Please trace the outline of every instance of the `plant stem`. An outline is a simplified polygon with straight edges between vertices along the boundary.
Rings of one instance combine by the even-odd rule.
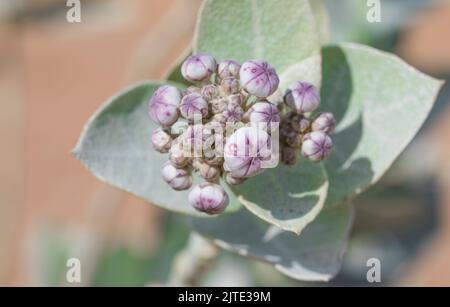
[[[195,233],[191,233],[187,246],[177,255],[173,263],[172,270],[169,279],[169,286],[199,286],[201,279],[211,267],[215,260],[218,258],[219,250],[210,240],[206,239]]]

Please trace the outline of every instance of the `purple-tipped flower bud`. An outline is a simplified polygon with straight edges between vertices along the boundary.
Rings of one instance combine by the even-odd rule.
[[[226,182],[231,185],[238,185],[244,182],[248,178],[237,178],[232,176],[231,173],[226,173],[225,178]]]
[[[239,93],[240,89],[240,84],[238,80],[234,78],[225,78],[227,79],[223,79],[220,85],[220,87],[222,91],[225,95],[235,94]]]
[[[264,171],[264,161],[269,161],[273,155],[271,148],[270,137],[264,130],[253,127],[244,127],[237,130],[227,139],[224,150],[224,169],[232,174],[230,175],[237,178],[249,177],[254,176]]]
[[[250,94],[258,97],[263,98],[267,97],[274,93],[277,89],[279,84],[279,78],[274,68],[270,66],[267,62],[260,60],[253,60],[246,62],[241,66],[240,73],[240,82],[242,87]]]
[[[192,184],[192,177],[189,171],[185,169],[175,168],[171,163],[166,163],[162,170],[162,175],[163,179],[167,182],[170,187],[178,191],[185,190],[190,188]]]
[[[171,136],[161,128],[158,128],[153,131],[151,138],[151,142],[155,150],[156,150],[161,153],[167,153],[169,150],[171,146],[172,140]]]
[[[152,120],[157,123],[163,126],[169,126],[176,122],[179,116],[178,111],[178,107],[180,103],[181,97],[181,93],[175,86],[166,85],[162,86],[155,91],[149,103],[149,115]]]
[[[296,111],[296,112],[301,114],[304,113],[312,112],[318,108],[320,104],[320,95],[318,89],[313,85],[307,82],[297,81],[288,87],[285,96],[285,103]]]
[[[229,203],[229,199],[227,194],[223,188],[220,185],[211,183],[203,183],[194,187],[189,194],[188,199],[190,204],[196,209],[201,212],[206,213],[210,215],[219,214],[225,210]]]
[[[196,82],[207,81],[209,79],[216,69],[216,61],[212,56],[204,54],[198,54],[190,56],[182,65],[181,70],[183,76],[187,81]]]
[[[302,154],[309,159],[314,162],[319,162],[323,160],[329,156],[332,150],[332,140],[328,135],[323,132],[319,131],[315,131],[305,135],[303,139],[302,150]]]
[[[235,78],[239,76],[239,71],[241,67],[242,66],[238,63],[234,61],[230,60],[225,60],[227,61],[222,61],[218,66],[218,74],[221,79],[225,79],[228,78],[233,77]]]
[[[291,147],[285,146],[282,148],[281,155],[281,162],[285,164],[285,165],[292,166],[296,164],[298,160],[298,158],[299,150]]]
[[[328,134],[333,132],[336,124],[336,121],[332,113],[320,113],[314,120],[312,124],[312,130],[315,131],[321,131]]]
[[[206,100],[199,94],[192,93],[185,96],[182,98],[180,106],[180,112],[183,117],[190,120],[193,120],[197,118],[205,118],[208,114],[208,104]]]
[[[217,85],[209,84],[202,87],[201,92],[201,94],[205,100],[210,101],[213,99],[215,99],[219,94],[219,92],[216,86]]]
[[[239,122],[242,118],[244,116],[244,112],[241,106],[237,103],[231,103],[229,102],[226,109],[223,113],[226,119],[226,122],[230,123]]]
[[[276,122],[278,125],[280,121],[280,116],[277,107],[273,104],[269,102],[265,101],[254,103],[248,112],[249,119],[252,124],[260,125],[260,127],[264,129],[268,128],[269,132]],[[268,125],[265,128],[264,125]]]

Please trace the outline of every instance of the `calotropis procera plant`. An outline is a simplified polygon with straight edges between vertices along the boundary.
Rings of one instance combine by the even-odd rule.
[[[188,190],[192,184],[192,171],[196,172],[205,182],[194,187],[188,197],[190,204],[199,211],[210,215],[221,214],[229,204],[229,196],[220,184],[221,177],[228,185],[237,185],[271,167],[276,167],[281,152],[281,162],[291,166],[296,164],[299,151],[312,162],[320,162],[331,154],[332,142],[328,134],[334,130],[335,120],[331,113],[321,113],[309,119],[308,115],[320,106],[320,96],[318,90],[314,85],[307,82],[295,81],[287,90],[281,101],[270,97],[278,89],[279,78],[274,68],[264,60],[248,60],[241,65],[234,60],[225,60],[217,64],[213,56],[205,54],[197,54],[188,57],[181,66],[181,72],[184,79],[194,84],[182,92],[174,86],[166,85],[159,87],[154,93],[149,102],[149,114],[151,119],[160,126],[154,130],[151,140],[154,149],[161,153],[168,153],[168,164],[163,165],[162,172],[163,178],[171,188],[177,191]],[[173,125],[184,120],[185,130],[173,129]],[[281,147],[278,128],[282,126]]]
[[[289,277],[307,281],[327,281],[339,272],[353,219],[354,197],[377,182],[413,138],[428,116],[442,83],[421,73],[393,55],[355,44],[328,45],[327,14],[320,0],[206,0],[201,10],[192,47],[193,57],[177,66],[168,76],[167,82],[144,82],[127,88],[109,100],[88,122],[73,154],[99,178],[169,210],[189,215],[192,229],[224,249],[267,262]],[[258,141],[273,135],[272,123],[279,123],[279,150],[268,146],[270,153],[278,152],[281,162],[277,167],[260,169],[243,157],[222,158],[216,151],[201,152],[199,157],[185,157],[186,144],[191,144],[196,155],[196,143],[214,149],[212,131],[228,121],[242,122],[243,126],[236,129],[235,146],[226,146],[232,135],[217,133],[218,140],[222,137],[224,155],[240,148],[258,148]],[[254,123],[270,123],[265,130],[258,128],[256,137]],[[250,73],[264,69],[260,83]],[[248,138],[257,146],[241,146]],[[193,123],[199,120],[204,128],[200,129]],[[241,162],[252,167],[240,169]],[[218,214],[212,216],[197,210]],[[321,113],[316,110],[319,101]],[[262,59],[264,63],[252,59]]]

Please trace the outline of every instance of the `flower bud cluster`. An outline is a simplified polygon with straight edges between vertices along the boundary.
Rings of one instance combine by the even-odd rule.
[[[205,181],[192,188],[187,201],[197,210],[209,214],[218,214],[224,211],[228,205],[229,198],[221,184],[221,179],[231,185],[241,184],[249,177],[256,176],[265,170],[265,162],[271,160],[277,147],[272,145],[273,130],[280,128],[280,136],[282,143],[279,150],[282,161],[288,164],[294,164],[300,149],[305,156],[314,161],[319,161],[328,156],[331,150],[331,139],[326,135],[334,129],[334,118],[328,113],[323,113],[311,120],[304,114],[314,111],[321,102],[316,87],[303,82],[297,82],[290,87],[283,98],[284,103],[276,104],[269,97],[278,90],[279,78],[274,68],[262,60],[251,60],[241,64],[229,59],[218,63],[211,55],[197,54],[188,58],[183,64],[181,70],[183,77],[193,85],[182,91],[171,85],[165,85],[156,90],[149,103],[149,117],[161,127],[152,132],[151,141],[153,148],[159,152],[168,154],[168,161],[162,169],[162,177],[172,189],[178,191],[191,189],[194,172]],[[173,128],[180,123],[185,123],[187,128],[180,132]],[[289,107],[293,110],[282,114],[283,105]]]
[[[304,157],[314,162],[319,162],[327,158],[331,153],[333,144],[329,134],[333,132],[336,124],[333,114],[329,113],[320,113],[313,116],[309,115],[320,107],[320,95],[318,89],[313,85],[306,82],[298,81],[289,86],[284,96],[284,103],[291,110],[286,112],[280,124],[281,154],[281,161],[287,165],[295,165],[298,160],[300,151]]]

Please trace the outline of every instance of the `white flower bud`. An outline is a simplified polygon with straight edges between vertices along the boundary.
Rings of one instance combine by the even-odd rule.
[[[210,215],[219,214],[225,210],[229,203],[229,199],[227,194],[223,188],[220,185],[211,183],[203,183],[194,187],[189,194],[188,199],[190,204],[196,209],[201,212],[206,213]]]
[[[197,159],[193,161],[193,167],[197,170],[201,177],[207,181],[211,182],[215,182],[219,179],[220,175],[220,170],[217,166],[213,166],[205,162],[204,162]]]
[[[265,98],[269,96],[274,93],[277,89],[279,84],[279,78],[274,68],[270,66],[267,62],[260,60],[253,60],[246,62],[241,66],[240,73],[240,82],[242,87],[250,94],[261,98]]]
[[[176,122],[179,116],[178,111],[178,107],[180,103],[181,97],[181,93],[175,86],[166,85],[162,86],[155,91],[149,103],[149,115],[152,120],[158,124],[164,126],[169,126]]]
[[[183,117],[190,120],[193,120],[197,118],[205,118],[208,114],[208,104],[206,100],[199,94],[192,93],[187,95],[182,98],[180,106],[180,112]]]
[[[248,118],[252,124],[260,124],[261,129],[265,126],[263,124],[267,125],[266,128],[271,129],[272,124],[276,123],[279,124],[280,120],[280,116],[277,107],[271,103],[266,101],[260,101],[252,105],[248,112]]]
[[[167,182],[170,187],[178,191],[185,190],[190,188],[192,184],[192,177],[189,171],[185,169],[175,168],[171,163],[166,163],[162,170],[162,175],[163,179]]]
[[[320,95],[318,89],[313,85],[309,83],[305,82],[297,81],[288,87],[285,96],[285,103],[292,108],[299,114],[311,112],[315,111],[319,107],[320,103]]]
[[[186,157],[182,142],[181,141],[177,139],[177,141],[173,142],[171,147],[169,151],[169,160],[171,164],[177,168],[182,168],[186,166],[189,162],[189,157]]]
[[[155,150],[156,150],[161,153],[166,153],[170,150],[172,140],[171,136],[167,133],[161,128],[158,128],[153,131],[151,138],[151,142]]]
[[[226,141],[224,152],[224,169],[232,174],[230,175],[237,178],[254,176],[264,171],[263,162],[271,159],[273,153],[272,153],[270,141],[270,136],[264,130],[258,129],[255,127],[244,127],[235,131]]]
[[[226,173],[225,178],[225,180],[228,184],[233,185],[238,185],[244,182],[248,178],[239,178],[233,177],[231,173]]]
[[[226,109],[223,113],[226,119],[226,122],[231,123],[239,122],[242,118],[244,116],[244,112],[242,108],[239,104],[235,103],[231,103],[229,102]]]
[[[238,80],[234,78],[226,78],[221,81],[220,87],[222,92],[226,95],[235,94],[239,93],[240,89],[240,84]]]
[[[315,131],[321,131],[328,134],[333,132],[336,124],[336,121],[332,113],[320,113],[314,120],[312,124],[312,130]]]
[[[212,84],[209,84],[202,87],[201,92],[201,94],[205,100],[210,101],[216,98],[219,94],[219,92],[216,86]]]
[[[194,82],[200,82],[209,80],[211,76],[216,70],[216,61],[212,56],[204,54],[197,54],[191,56],[182,64],[181,71],[183,76],[187,81]]]
[[[239,71],[241,67],[242,66],[238,63],[234,61],[230,60],[225,60],[227,61],[222,61],[218,66],[218,74],[221,79],[224,79],[232,77],[237,78],[239,75]]]
[[[323,160],[329,156],[332,150],[332,146],[333,146],[331,138],[323,132],[319,131],[315,131],[305,135],[303,139],[302,150],[302,154],[307,158],[314,162],[319,162]]]

